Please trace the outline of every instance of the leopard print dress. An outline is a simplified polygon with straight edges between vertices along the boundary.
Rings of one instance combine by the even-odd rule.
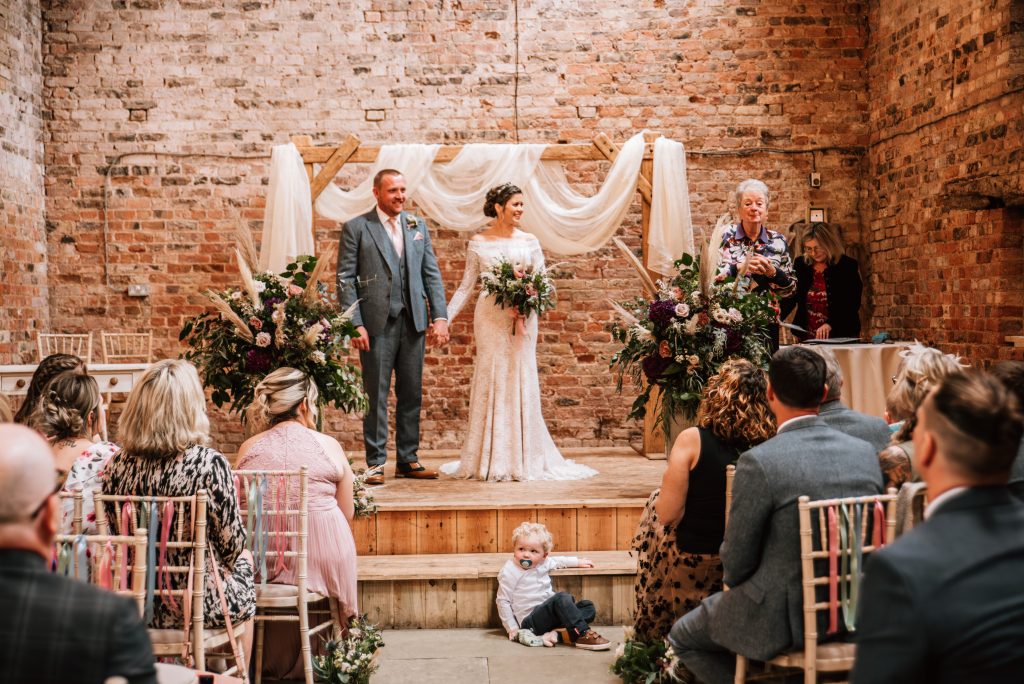
[[[204,488],[208,496],[207,517],[208,551],[215,555],[232,624],[247,620],[255,614],[254,568],[248,559],[240,557],[246,543],[246,532],[240,513],[232,472],[227,460],[220,452],[204,446],[192,445],[179,458],[157,458],[137,457],[121,452],[111,458],[103,472],[103,490],[104,494],[146,496],[189,496]],[[225,622],[213,576],[207,575],[204,602],[204,617],[206,626],[223,626]],[[169,602],[161,602],[158,591],[154,603],[154,614],[149,626],[153,628],[173,628],[181,625],[181,612],[173,610]],[[187,578],[175,573],[171,578],[175,589],[183,586]],[[172,564],[183,565],[186,561],[175,559],[172,550],[167,553]],[[111,509],[108,514],[116,526]]]

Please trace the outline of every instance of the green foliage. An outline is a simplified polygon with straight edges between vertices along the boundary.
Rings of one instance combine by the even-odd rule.
[[[525,319],[535,312],[538,316],[555,307],[555,287],[546,270],[542,268],[534,269],[530,267],[502,259],[489,270],[480,274],[483,291],[494,297],[496,303],[502,308],[512,309]],[[513,335],[516,327],[513,323]]]
[[[326,646],[326,655],[313,657],[313,671],[317,681],[329,684],[369,684],[371,675],[378,669],[373,656],[384,643],[380,629],[366,621],[366,616],[351,619],[347,636],[340,641],[327,641]]]
[[[179,336],[190,348],[183,356],[197,366],[205,387],[212,388],[211,399],[218,408],[228,404],[230,412],[243,412],[253,401],[255,387],[266,374],[280,367],[290,366],[306,372],[317,385],[322,403],[350,412],[365,409],[366,401],[358,369],[347,360],[350,337],[358,335],[348,312],[342,315],[328,297],[326,287],[320,282],[311,301],[302,294],[317,263],[315,256],[300,256],[279,275],[269,272],[252,274],[258,301],[254,301],[248,289],[233,288],[219,293],[211,293],[239,316],[251,335],[243,335],[235,324],[218,311],[207,312],[185,322]]]
[[[673,681],[670,675],[675,659],[666,640],[662,639],[648,642],[628,638],[616,653],[616,659],[610,668],[611,672],[619,676],[625,684],[668,684]]]
[[[702,291],[700,280],[700,258],[685,254],[674,263],[678,272],[667,282],[658,281],[659,289],[654,299],[636,298],[619,304],[638,321],[630,325],[618,324],[613,327],[613,336],[623,347],[611,357],[610,367],[616,372],[620,392],[624,377],[628,376],[640,393],[630,411],[630,418],[643,418],[654,389],[658,388],[657,403],[658,417],[667,425],[671,416],[677,414],[695,415],[707,380],[716,373],[723,362],[733,358],[744,358],[759,366],[766,366],[770,358],[768,331],[777,316],[770,295],[736,289],[731,278],[712,284],[706,293]]]

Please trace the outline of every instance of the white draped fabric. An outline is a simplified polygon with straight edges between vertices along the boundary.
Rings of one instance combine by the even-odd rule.
[[[523,228],[536,236],[545,249],[563,255],[577,255],[601,248],[615,233],[632,204],[644,151],[643,133],[636,134],[623,145],[597,194],[587,197],[572,190],[560,162],[540,162],[545,145],[468,144],[449,164],[433,164],[438,145],[384,145],[365,180],[348,192],[330,183],[316,201],[318,214],[341,223],[370,210],[375,203],[372,193],[372,176],[382,168],[402,170],[411,200],[429,217],[445,228],[468,232],[480,229],[490,221],[481,212],[487,189],[509,181],[523,188],[527,210],[523,218]],[[265,220],[261,266],[279,271],[298,254],[312,253],[310,189],[300,153],[293,144],[274,147]],[[693,244],[683,144],[662,138],[655,142],[654,196],[649,234],[650,268],[661,274],[671,273],[671,264],[684,250],[692,252]]]

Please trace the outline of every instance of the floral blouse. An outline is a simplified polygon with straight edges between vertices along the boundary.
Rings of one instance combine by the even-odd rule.
[[[90,445],[78,456],[69,470],[61,491],[71,493],[80,488],[83,493],[83,523],[82,534],[95,534],[97,530],[93,493],[101,488],[101,480],[106,463],[120,451],[120,447],[110,442],[99,442]],[[63,498],[60,534],[72,534],[74,501],[70,498]]]
[[[788,245],[783,235],[762,226],[757,240],[752,240],[747,237],[740,223],[724,232],[720,253],[720,264],[717,279],[722,280],[728,277],[737,277],[740,262],[745,260],[747,250],[752,249],[755,254],[769,258],[776,270],[776,275],[771,278],[760,275],[745,276],[741,281],[741,286],[753,290],[763,289],[773,292],[780,298],[790,297],[796,290],[797,282],[793,275],[793,263],[788,251]]]

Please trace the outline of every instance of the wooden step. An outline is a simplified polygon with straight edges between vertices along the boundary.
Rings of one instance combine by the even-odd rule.
[[[390,629],[410,628],[500,627],[495,604],[497,574],[510,557],[509,553],[477,553],[473,554],[444,554],[365,556],[358,558],[359,594],[359,610],[377,625]],[[585,598],[595,602],[598,612],[598,622],[605,624],[629,624],[634,608],[634,584],[637,567],[636,559],[626,551],[559,551],[555,555],[574,555],[594,560],[595,568],[567,568],[551,573],[555,591],[567,591],[578,599]]]

